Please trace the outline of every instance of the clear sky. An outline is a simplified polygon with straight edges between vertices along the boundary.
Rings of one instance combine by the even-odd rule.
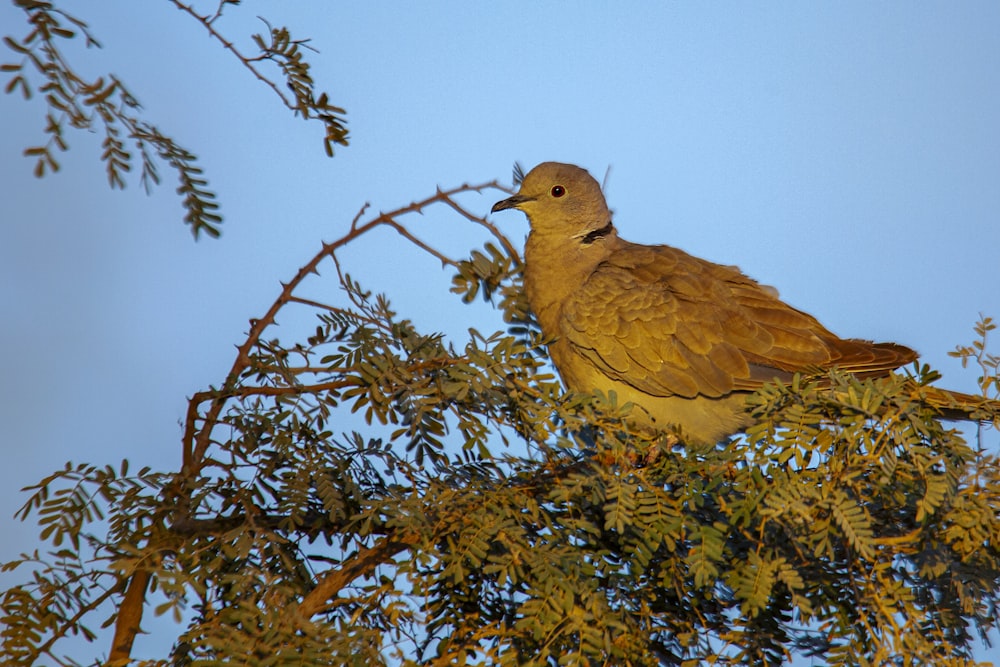
[[[129,85],[159,128],[199,155],[226,217],[222,240],[191,241],[170,173],[150,198],[134,181],[125,192],[111,192],[98,162],[100,136],[71,132],[61,172],[39,182],[20,151],[42,140],[42,105],[0,95],[0,350],[0,441],[5,463],[0,470],[0,561],[32,548],[37,530],[9,519],[24,498],[17,490],[70,460],[176,469],[186,396],[222,380],[251,317],[260,315],[294,271],[326,241],[340,237],[363,202],[386,211],[460,183],[510,178],[512,164],[555,160],[579,163],[603,181],[621,234],[632,241],[672,244],[713,261],[738,265],[839,334],[905,343],[945,374],[943,385],[974,392],[975,376],[945,354],[969,339],[979,312],[1000,318],[1000,4],[992,2],[632,3],[247,2],[229,9],[220,29],[251,51],[247,35],[265,30],[257,14],[313,42],[314,78],[348,114],[352,144],[326,159],[319,125],[295,120],[273,95],[170,2],[76,1],[64,8],[89,22],[105,49],[73,52],[88,76],[112,71]],[[437,310],[426,302],[447,300],[448,273],[384,236],[380,242],[358,245],[352,269],[373,288],[385,292],[426,331],[498,327],[481,309]],[[421,223],[429,239],[461,252],[481,242],[444,212]],[[0,35],[28,32],[20,12],[0,1]],[[519,243],[528,230],[523,215],[511,212],[496,218]],[[484,214],[496,198],[466,200]],[[0,63],[15,58],[0,46]]]

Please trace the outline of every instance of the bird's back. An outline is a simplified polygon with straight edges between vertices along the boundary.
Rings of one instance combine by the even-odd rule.
[[[669,246],[646,246],[614,238],[609,242],[606,255],[573,290],[551,305],[547,335],[556,339],[551,349],[553,360],[568,386],[576,391],[614,391],[620,400],[637,403],[642,421],[659,426],[679,423],[689,438],[710,442],[745,427],[747,419],[742,407],[746,394],[775,379],[788,380],[795,372],[837,366],[862,375],[882,375],[916,358],[915,352],[903,346],[840,338],[830,332],[813,317],[782,302],[774,291],[762,286],[733,267],[711,263]]]

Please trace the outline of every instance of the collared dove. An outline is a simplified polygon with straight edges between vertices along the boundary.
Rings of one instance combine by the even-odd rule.
[[[746,396],[770,380],[789,380],[797,370],[837,367],[863,377],[883,376],[918,357],[914,351],[898,344],[839,338],[808,314],[783,303],[773,289],[762,286],[733,267],[715,264],[666,245],[646,246],[619,238],[599,183],[584,169],[570,164],[544,162],[525,175],[517,194],[494,204],[492,212],[515,208],[527,214],[531,230],[525,246],[524,288],[530,306],[548,340],[551,358],[569,390],[615,392],[620,403],[631,402],[636,406],[629,418],[644,427],[678,426],[684,441],[711,444],[742,430],[752,422],[746,408]],[[948,393],[952,398],[976,401],[972,396]]]

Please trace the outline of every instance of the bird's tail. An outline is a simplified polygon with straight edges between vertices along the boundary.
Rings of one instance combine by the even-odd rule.
[[[986,422],[992,422],[1000,428],[1000,400],[993,399],[940,388],[932,386],[920,386],[920,398],[927,404],[939,411],[942,418],[949,420],[956,420]]]

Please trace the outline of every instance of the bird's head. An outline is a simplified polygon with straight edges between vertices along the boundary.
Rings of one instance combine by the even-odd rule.
[[[611,215],[599,183],[584,169],[574,165],[554,162],[544,162],[535,167],[524,177],[517,194],[496,203],[492,208],[492,212],[515,208],[527,214],[533,233],[564,235],[571,238],[585,238],[597,231],[608,227],[611,222]]]

